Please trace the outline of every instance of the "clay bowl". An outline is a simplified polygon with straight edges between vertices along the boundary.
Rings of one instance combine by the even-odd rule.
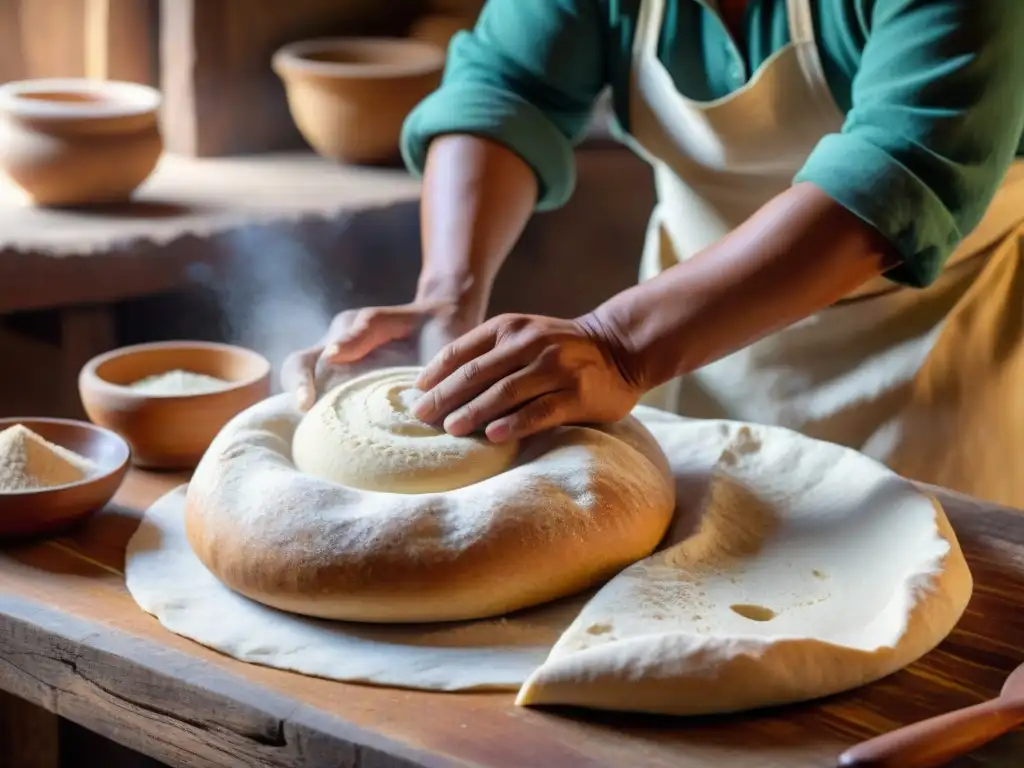
[[[385,164],[398,159],[402,125],[409,112],[439,85],[445,61],[444,50],[433,44],[414,40],[383,38],[328,38],[294,43],[277,50],[271,65],[284,84],[291,114],[300,132],[319,155],[340,162],[356,164]]]
[[[129,446],[122,438],[110,431],[87,423],[60,419],[34,418],[0,418],[0,432],[17,424],[23,425],[48,441],[72,451],[96,464],[97,471],[79,482],[45,489],[0,494],[0,539],[30,537],[60,532],[82,521],[106,505],[121,486],[128,468],[130,457]]]
[[[40,206],[75,206],[126,201],[155,168],[163,148],[157,121],[157,113],[161,99],[158,91],[140,84],[82,79],[43,79],[11,82],[0,87],[0,168],[27,196],[30,201]]]
[[[269,396],[271,366],[268,360],[255,352],[240,347],[215,343],[178,341],[143,344],[121,348],[96,357],[84,366],[79,377],[79,390],[85,410],[92,421],[123,436],[131,446],[134,465],[145,468],[186,470],[194,468],[221,428],[235,415]],[[197,394],[154,394],[133,390],[129,385],[142,379],[176,370],[183,370],[215,377],[228,383],[216,391]]]

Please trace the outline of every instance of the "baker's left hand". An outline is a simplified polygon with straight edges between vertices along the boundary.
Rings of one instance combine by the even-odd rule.
[[[572,321],[531,315],[509,314],[492,318],[442,349],[421,374],[416,386],[425,393],[415,405],[412,414],[427,423],[442,424],[447,433],[461,437],[483,429],[492,443],[521,438],[556,426],[573,423],[609,423],[623,418],[633,409],[642,393],[631,370],[630,356],[612,329],[590,314]]]

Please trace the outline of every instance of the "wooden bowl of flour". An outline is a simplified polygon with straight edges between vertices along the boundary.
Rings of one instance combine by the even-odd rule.
[[[269,396],[271,367],[268,360],[254,351],[231,345],[206,342],[176,341],[144,344],[121,348],[94,358],[82,370],[79,377],[79,390],[84,407],[92,422],[122,435],[131,446],[134,465],[144,468],[185,470],[194,468],[222,427],[237,414]]]
[[[122,438],[110,431],[84,422],[43,418],[0,418],[0,540],[58,533],[80,522],[106,505],[118,490],[127,472],[130,456],[129,446]]]

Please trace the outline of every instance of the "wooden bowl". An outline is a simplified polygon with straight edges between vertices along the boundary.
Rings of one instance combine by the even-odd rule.
[[[341,162],[360,164],[384,164],[398,159],[402,124],[414,107],[440,84],[446,56],[443,49],[421,41],[393,38],[325,38],[292,43],[278,50],[272,60],[272,67],[284,83],[290,111],[299,131],[319,155]]]
[[[254,351],[231,345],[203,342],[176,341],[144,344],[121,348],[94,358],[82,370],[79,377],[79,389],[84,408],[92,421],[123,436],[131,446],[133,461],[139,467],[182,470],[194,468],[221,428],[238,413],[269,396],[271,366],[268,360]],[[129,385],[144,378],[173,371],[183,370],[215,377],[230,383],[221,390],[198,394],[157,395],[133,390]]]
[[[141,84],[83,79],[41,79],[13,82],[0,86],[0,167],[34,204],[45,206],[64,206],[124,202],[153,172],[164,149],[157,121],[161,98],[157,90]]]
[[[0,538],[28,537],[59,532],[80,522],[106,505],[122,485],[130,460],[130,449],[125,440],[108,430],[84,422],[44,418],[0,418],[0,432],[20,423],[46,440],[69,450],[93,462],[98,468],[96,473],[76,483],[42,489],[0,494]]]

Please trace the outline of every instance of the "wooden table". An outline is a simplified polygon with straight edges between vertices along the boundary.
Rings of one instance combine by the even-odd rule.
[[[541,711],[514,707],[508,694],[436,694],[341,684],[237,662],[168,632],[136,606],[124,587],[124,549],[145,507],[184,478],[132,472],[114,504],[72,536],[0,552],[0,687],[126,746],[175,766],[318,766],[369,768],[476,766],[482,768],[698,768],[797,768],[834,765],[836,754],[859,739],[995,695],[1009,671],[1024,657],[1024,515],[958,498],[943,499],[976,577],[975,595],[960,626],[940,648],[909,669],[859,691],[817,703],[738,718],[684,719]],[[1024,733],[1015,733],[954,765],[1015,766],[1024,765]]]

